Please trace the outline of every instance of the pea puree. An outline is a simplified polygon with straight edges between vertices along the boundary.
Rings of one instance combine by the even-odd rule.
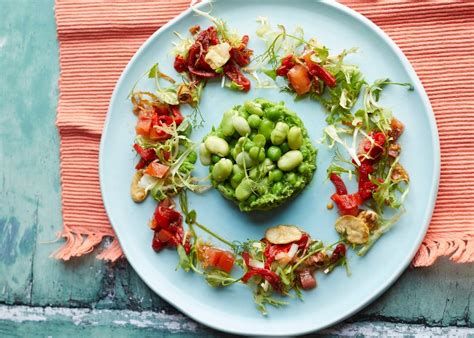
[[[287,109],[283,102],[276,103],[259,98],[252,101],[247,101],[242,105],[235,106],[224,114],[219,126],[211,131],[204,139],[199,149],[201,163],[209,167],[211,184],[216,188],[227,198],[236,202],[241,211],[268,210],[276,207],[298,194],[311,180],[316,169],[316,158],[317,152],[311,143],[307,131],[299,117],[293,112]]]

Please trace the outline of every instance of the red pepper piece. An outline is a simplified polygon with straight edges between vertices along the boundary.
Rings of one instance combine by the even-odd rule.
[[[171,109],[174,121],[178,127],[181,123],[182,123],[184,119],[181,113],[178,105],[175,105],[171,106]]]
[[[344,244],[341,243],[337,245],[332,254],[330,259],[332,263],[334,263],[338,261],[338,260],[346,255],[346,248]]]
[[[376,160],[382,155],[385,150],[384,145],[385,145],[386,137],[384,133],[380,132],[370,133],[369,135],[370,139],[366,138],[361,141],[359,145],[359,154],[358,156],[361,162],[368,160]]]
[[[373,173],[374,171],[373,165],[368,161],[363,161],[359,169],[358,191],[360,196],[363,200],[367,200],[371,197],[373,192],[377,186],[370,181],[369,175]]]
[[[250,86],[251,86],[250,82],[242,73],[237,67],[234,62],[228,62],[224,67],[224,74],[232,81],[238,85],[241,86],[242,90],[246,92],[250,90]]]
[[[134,148],[140,157],[140,160],[135,167],[137,170],[142,169],[148,165],[151,162],[157,159],[156,153],[155,150],[150,148],[146,149],[142,148],[139,144],[134,144]]]
[[[307,53],[304,57],[305,62],[310,74],[319,78],[322,79],[325,84],[329,87],[335,87],[336,85],[336,78],[327,70],[317,63],[312,60],[311,59],[311,53]]]
[[[179,55],[178,54],[175,58],[174,65],[175,70],[179,73],[181,73],[187,70],[187,61],[183,56]]]
[[[243,252],[242,256],[246,265],[248,269],[247,273],[242,277],[242,282],[247,283],[250,278],[254,276],[259,276],[269,282],[272,287],[275,291],[281,291],[281,281],[279,276],[274,272],[268,269],[256,268],[249,266],[250,257],[248,252]]]
[[[351,215],[355,216],[358,214],[359,208],[363,201],[358,193],[351,194],[347,195],[340,195],[336,193],[331,196],[331,198],[337,205],[341,215]]]
[[[281,60],[281,65],[278,69],[277,67],[276,74],[279,76],[287,76],[287,75],[289,71],[295,64],[294,60],[294,56],[290,54],[291,55],[288,55]]]
[[[265,259],[265,269],[269,269],[275,258],[280,252],[288,253],[288,252],[293,243],[294,244],[298,245],[298,248],[301,249],[305,248],[308,244],[309,238],[308,234],[303,233],[302,237],[297,241],[292,243],[284,244],[272,244],[265,240],[266,245],[264,253]]]
[[[244,35],[242,38],[242,43],[237,47],[233,47],[230,51],[231,59],[241,67],[243,67],[249,64],[250,63],[250,59],[253,53],[253,51],[247,48],[246,47],[248,43],[249,37],[248,35]]]
[[[331,173],[330,175],[330,179],[331,181],[334,185],[336,189],[336,193],[340,195],[346,195],[348,192],[346,187],[345,184],[340,176],[334,173]]]

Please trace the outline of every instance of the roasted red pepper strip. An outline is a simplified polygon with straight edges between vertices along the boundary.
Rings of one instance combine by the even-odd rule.
[[[334,185],[336,189],[336,193],[340,195],[346,195],[348,192],[344,182],[343,181],[340,176],[334,173],[331,173],[330,175],[330,179],[331,181]]]
[[[332,263],[334,263],[338,261],[338,260],[346,255],[346,248],[344,244],[341,243],[336,246],[336,247],[333,251],[330,259]]]
[[[232,81],[238,85],[241,86],[242,90],[246,92],[250,90],[250,82],[242,73],[237,67],[234,62],[228,62],[224,67],[224,74]]]
[[[178,55],[175,57],[174,66],[175,70],[179,73],[183,72],[187,70],[187,61],[182,55]]]
[[[148,165],[151,162],[157,159],[157,158],[155,150],[150,148],[146,149],[142,148],[139,144],[134,144],[134,148],[140,157],[140,160],[135,167],[137,170],[142,169]]]
[[[155,210],[153,223],[155,234],[153,238],[152,246],[155,251],[158,251],[167,246],[177,247],[178,245],[183,244],[184,236],[184,232],[182,222],[182,215],[175,210],[170,199],[165,199],[164,201],[160,202]],[[187,246],[189,251],[191,245],[184,243],[185,251]]]
[[[279,276],[274,272],[268,269],[256,268],[249,266],[250,256],[248,252],[243,252],[242,257],[248,269],[246,273],[242,278],[242,282],[247,283],[250,278],[254,276],[259,276],[269,282],[272,287],[275,291],[281,291],[281,281]]]
[[[242,41],[239,47],[233,47],[230,51],[231,59],[235,61],[240,67],[244,67],[250,63],[250,57],[252,56],[253,52],[253,51],[247,48],[246,47],[248,43],[249,37],[247,34],[242,37]]]
[[[178,105],[172,105],[171,108],[172,113],[174,122],[175,122],[178,127],[181,123],[182,123],[184,119],[181,113]]]
[[[337,205],[341,215],[350,215],[357,216],[359,211],[359,207],[363,202],[359,194],[359,193],[352,194],[348,195],[340,195],[336,193],[331,196],[331,198]]]
[[[370,181],[369,175],[373,173],[374,169],[372,164],[369,163],[369,161],[363,161],[359,169],[358,191],[360,196],[362,200],[366,200],[372,197],[372,192],[376,189],[376,185]]]
[[[292,243],[284,244],[272,244],[265,240],[266,245],[264,253],[265,259],[265,269],[269,269],[275,258],[279,253],[283,252],[287,253],[292,245],[293,244],[297,244],[299,250],[304,248],[308,245],[309,237],[307,233],[303,233],[302,237],[297,241]]]
[[[304,57],[305,62],[309,72],[311,75],[316,76],[321,79],[322,79],[325,84],[329,87],[335,87],[336,85],[336,78],[327,70],[317,63],[312,60],[311,59],[311,53],[307,53]]]
[[[293,55],[287,55],[287,56],[283,58],[281,62],[281,65],[278,69],[277,67],[276,74],[279,76],[287,76],[288,72],[295,64]]]

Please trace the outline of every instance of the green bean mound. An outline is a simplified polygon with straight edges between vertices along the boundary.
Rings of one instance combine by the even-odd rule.
[[[241,211],[264,210],[275,208],[296,195],[311,181],[316,167],[316,150],[311,143],[307,131],[299,117],[293,112],[287,109],[283,102],[275,103],[258,97],[253,101],[247,101],[242,105],[235,106],[224,114],[219,127],[214,129],[204,138],[199,150],[201,163],[209,167],[210,178],[212,185],[216,188],[227,198],[236,202]]]

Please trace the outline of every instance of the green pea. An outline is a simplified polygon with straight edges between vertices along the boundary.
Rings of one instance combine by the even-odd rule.
[[[238,133],[242,136],[246,136],[246,135],[250,134],[250,128],[249,124],[245,118],[241,116],[233,116],[232,119],[233,126]]]
[[[259,134],[261,134],[267,139],[265,140],[270,140],[272,131],[273,131],[274,127],[275,126],[273,122],[267,119],[263,119],[259,127]]]
[[[217,162],[212,171],[212,175],[214,179],[218,182],[222,182],[226,180],[230,175],[232,172],[233,165],[232,161],[228,159],[223,158]]]
[[[289,151],[289,146],[287,142],[282,143],[280,146],[281,151],[282,149],[282,153],[285,153]]]
[[[251,151],[249,150],[255,146],[255,145],[252,140],[247,139],[245,143],[244,144],[244,145],[243,149],[248,152]]]
[[[248,199],[252,193],[251,187],[251,183],[248,179],[244,179],[240,183],[235,190],[235,197],[240,201],[244,201]]]
[[[266,143],[266,139],[264,135],[260,134],[256,134],[253,138],[253,143],[258,147],[264,147]]]
[[[249,155],[252,159],[257,160],[259,159],[259,155],[260,153],[264,153],[264,151],[263,149],[259,147],[253,146],[249,151]]]
[[[230,182],[232,186],[234,189],[238,186],[245,176],[243,172],[242,173],[234,174],[232,176],[230,180]]]
[[[276,121],[282,116],[284,107],[279,106],[277,105],[270,108],[269,108],[265,111],[266,115],[267,118],[273,121]]]
[[[255,114],[249,115],[248,122],[251,128],[255,129],[259,129],[258,128],[261,122],[261,118],[257,115]]]
[[[290,149],[295,150],[299,149],[302,145],[303,141],[303,136],[301,130],[301,128],[294,126],[293,125],[288,132],[288,137],[287,135],[288,140],[288,144]]]
[[[294,185],[296,184],[297,178],[296,174],[292,172],[286,175],[286,180],[289,184]]]
[[[199,153],[200,161],[202,165],[207,166],[211,164],[211,154],[207,149],[204,143],[201,143],[199,149]]]
[[[204,142],[207,149],[211,154],[215,154],[224,157],[228,155],[230,150],[227,141],[219,137],[212,135],[206,138],[205,142]]]
[[[247,203],[250,204],[256,201],[257,197],[253,194],[247,199]]]
[[[260,104],[254,101],[247,101],[244,103],[244,107],[246,111],[250,114],[254,114],[258,116],[263,116],[264,113]]]
[[[280,181],[283,177],[283,172],[279,169],[274,169],[270,171],[269,176],[269,180],[272,182],[276,182]]]
[[[212,163],[216,164],[218,162],[221,160],[221,159],[222,158],[217,155],[212,155],[211,158]]]
[[[282,194],[280,193],[282,192],[284,187],[282,183],[280,182],[275,182],[277,183],[273,184],[272,189],[272,193],[276,195]]]
[[[219,126],[220,131],[221,130],[224,137],[231,136],[234,134],[235,130],[232,119],[237,113],[235,110],[229,110],[223,114],[223,117]]]
[[[290,171],[294,169],[299,166],[302,162],[303,160],[303,156],[301,152],[297,150],[291,150],[286,153],[279,159],[277,164],[279,169],[283,171]]]
[[[298,166],[298,172],[302,174],[306,174],[310,172],[311,170],[311,166],[307,163],[303,163]]]
[[[283,143],[286,139],[288,132],[289,128],[288,124],[287,124],[283,122],[278,122],[275,127],[274,129],[271,133],[271,140],[272,144],[277,145],[279,145]]]
[[[248,118],[250,114],[248,113],[244,107],[245,106],[240,106],[238,110],[238,115],[246,119]]]
[[[282,152],[280,148],[276,146],[270,146],[267,151],[267,156],[270,160],[274,161],[278,161],[282,154]]]

